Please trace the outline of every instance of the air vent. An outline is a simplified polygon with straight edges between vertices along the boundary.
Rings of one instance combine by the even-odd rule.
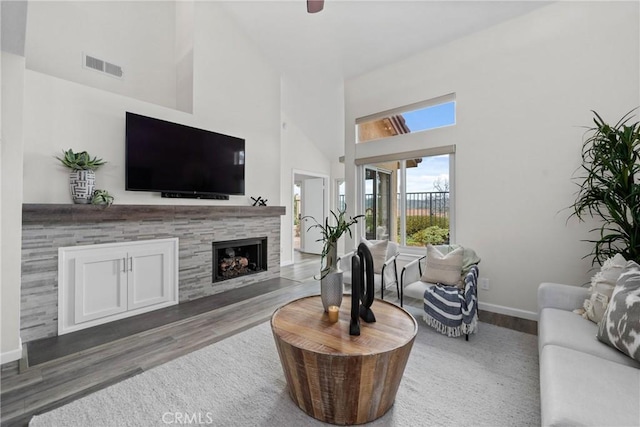
[[[90,69],[98,71],[109,75],[118,78],[122,78],[123,74],[123,70],[120,66],[107,62],[103,60],[87,54],[83,54],[83,63],[84,67]]]
[[[85,66],[99,71],[104,71],[104,61],[101,60],[90,56],[89,55],[85,55]]]
[[[105,62],[105,72],[119,78],[122,77],[123,73],[122,69],[120,66],[112,64],[108,62]]]

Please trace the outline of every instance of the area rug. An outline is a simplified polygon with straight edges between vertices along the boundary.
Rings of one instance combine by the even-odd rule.
[[[302,412],[290,399],[270,328],[268,321],[239,334],[177,359],[32,419],[30,426],[152,426],[175,425],[253,426],[308,426],[325,425]],[[467,342],[462,338],[449,338],[436,332],[420,321],[419,330],[394,405],[384,416],[368,425],[379,426],[515,426],[540,426],[540,417],[537,337],[488,324],[480,323],[478,333]]]

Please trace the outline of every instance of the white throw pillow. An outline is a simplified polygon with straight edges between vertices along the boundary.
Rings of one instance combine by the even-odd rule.
[[[458,286],[461,281],[461,276],[464,251],[462,247],[457,248],[445,255],[432,245],[427,245],[426,268],[420,280],[430,283],[440,283],[452,286]]]
[[[365,239],[361,239],[362,242],[366,244],[370,251],[372,256],[373,262],[373,270],[375,274],[381,274],[383,265],[387,259],[387,251],[388,241],[384,240],[376,242],[371,242]]]
[[[464,252],[463,255],[463,261],[462,272],[461,276],[465,276],[469,271],[472,266],[480,263],[481,259],[476,253],[473,249],[459,245],[455,244],[451,244],[447,245],[435,245],[434,247],[440,251],[441,253],[446,254],[458,248],[462,248]]]
[[[606,260],[602,265],[601,269],[591,278],[590,296],[583,302],[583,310],[577,310],[583,317],[598,324],[602,319],[612,295],[615,285],[627,262],[621,254],[616,254],[615,256]]]
[[[613,258],[606,259],[600,270],[599,275],[597,274],[599,281],[608,283],[614,286],[627,264],[627,260],[620,254],[616,254]]]

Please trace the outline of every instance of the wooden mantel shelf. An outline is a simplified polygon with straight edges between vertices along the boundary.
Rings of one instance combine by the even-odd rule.
[[[233,217],[265,217],[280,216],[285,214],[285,207],[279,206],[234,206],[218,205],[214,206],[200,205],[130,205],[120,204],[107,207],[103,206],[78,204],[23,204],[22,215],[22,224],[97,222],[131,221],[148,220],[165,220],[190,218],[211,219],[221,219]]]

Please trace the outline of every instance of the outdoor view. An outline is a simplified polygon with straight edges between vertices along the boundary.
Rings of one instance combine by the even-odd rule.
[[[365,198],[366,238],[379,240],[389,239],[408,246],[423,246],[427,244],[441,244],[449,242],[450,219],[449,155],[443,155],[408,159],[365,166]],[[357,124],[358,143],[372,141],[404,134],[413,133],[455,124],[455,100],[449,100],[434,105],[428,101],[426,106],[408,107],[406,111],[397,110],[392,114]],[[403,174],[406,178],[406,189],[402,191],[401,184]],[[402,230],[402,221],[404,217],[405,231]]]
[[[442,244],[449,243],[450,235],[450,154],[417,158],[410,158],[398,161],[392,161],[364,166],[364,195],[365,237],[370,240],[391,240],[407,246],[424,246],[428,244]],[[404,112],[401,108],[393,114],[357,123],[358,144],[391,137],[401,134],[414,133],[455,124],[456,108],[454,95],[450,95],[443,101],[437,104],[427,100],[423,106],[409,106]],[[296,232],[299,233],[298,217],[300,198],[299,186],[294,192],[294,217]],[[342,180],[338,186],[338,208],[345,209],[345,184]],[[406,176],[406,190],[401,189],[402,176]],[[403,231],[403,218],[405,226]]]
[[[441,244],[449,242],[450,197],[449,184],[449,155],[442,155],[396,162],[392,162],[366,166],[365,179],[365,225],[367,239],[388,239],[410,246],[423,246],[427,244]],[[406,177],[405,207],[406,233],[402,233],[401,227],[402,209],[402,192],[400,186],[403,169]],[[404,162],[405,168],[401,168]]]

